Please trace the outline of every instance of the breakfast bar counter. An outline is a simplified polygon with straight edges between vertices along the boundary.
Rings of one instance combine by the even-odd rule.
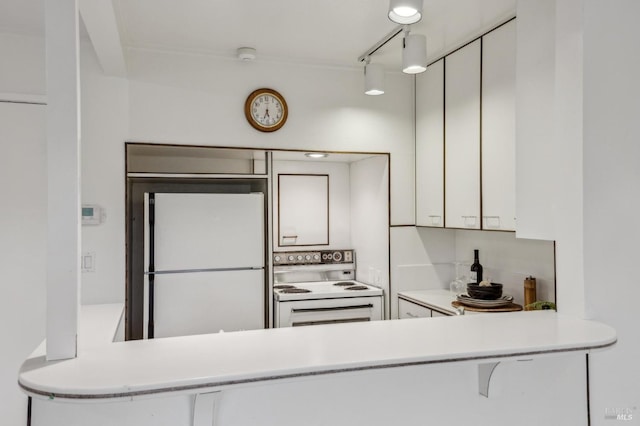
[[[77,359],[47,362],[41,345],[24,363],[19,374],[19,384],[26,393],[34,397],[61,400],[108,400],[182,392],[198,392],[224,389],[251,384],[262,384],[297,378],[327,376],[351,372],[391,369],[414,366],[472,361],[476,363],[575,352],[589,352],[616,344],[616,333],[612,328],[603,324],[544,311],[407,320],[396,320],[290,328],[284,328],[123,342],[113,342],[118,306],[83,306]]]

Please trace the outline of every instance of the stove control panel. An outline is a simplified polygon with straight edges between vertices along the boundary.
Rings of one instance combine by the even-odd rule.
[[[316,251],[297,251],[275,252],[273,254],[273,262],[274,266],[302,265],[343,264],[349,264],[355,262],[354,250],[318,250]]]

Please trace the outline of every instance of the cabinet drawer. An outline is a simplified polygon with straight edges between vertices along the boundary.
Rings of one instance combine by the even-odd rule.
[[[411,302],[407,301],[403,299],[398,299],[399,315],[399,319],[416,318],[426,318],[432,316],[432,311],[427,308]]]

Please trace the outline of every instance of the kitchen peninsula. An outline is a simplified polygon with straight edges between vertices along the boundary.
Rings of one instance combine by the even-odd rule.
[[[46,362],[43,344],[23,363],[19,378],[20,387],[33,398],[33,422],[34,426],[83,425],[92,409],[102,411],[101,424],[144,425],[338,424],[384,424],[393,419],[393,410],[403,410],[403,418],[441,423],[457,406],[456,397],[476,394],[467,413],[455,413],[461,424],[469,423],[477,410],[487,411],[494,424],[510,424],[509,416],[527,407],[527,395],[532,391],[546,401],[530,420],[537,425],[542,417],[552,419],[558,424],[571,424],[564,420],[587,417],[585,354],[615,345],[616,333],[610,326],[548,312],[534,312],[388,321],[260,330],[124,342],[113,342],[122,309],[121,304],[83,306],[77,359]],[[529,424],[527,418],[520,418],[518,424]]]

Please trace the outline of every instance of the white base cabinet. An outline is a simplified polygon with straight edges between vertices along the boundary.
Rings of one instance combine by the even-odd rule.
[[[399,298],[398,301],[398,305],[399,319],[421,318],[442,317],[447,316],[451,316],[451,314],[446,314],[436,310],[431,309],[419,304],[410,301],[405,299]]]

